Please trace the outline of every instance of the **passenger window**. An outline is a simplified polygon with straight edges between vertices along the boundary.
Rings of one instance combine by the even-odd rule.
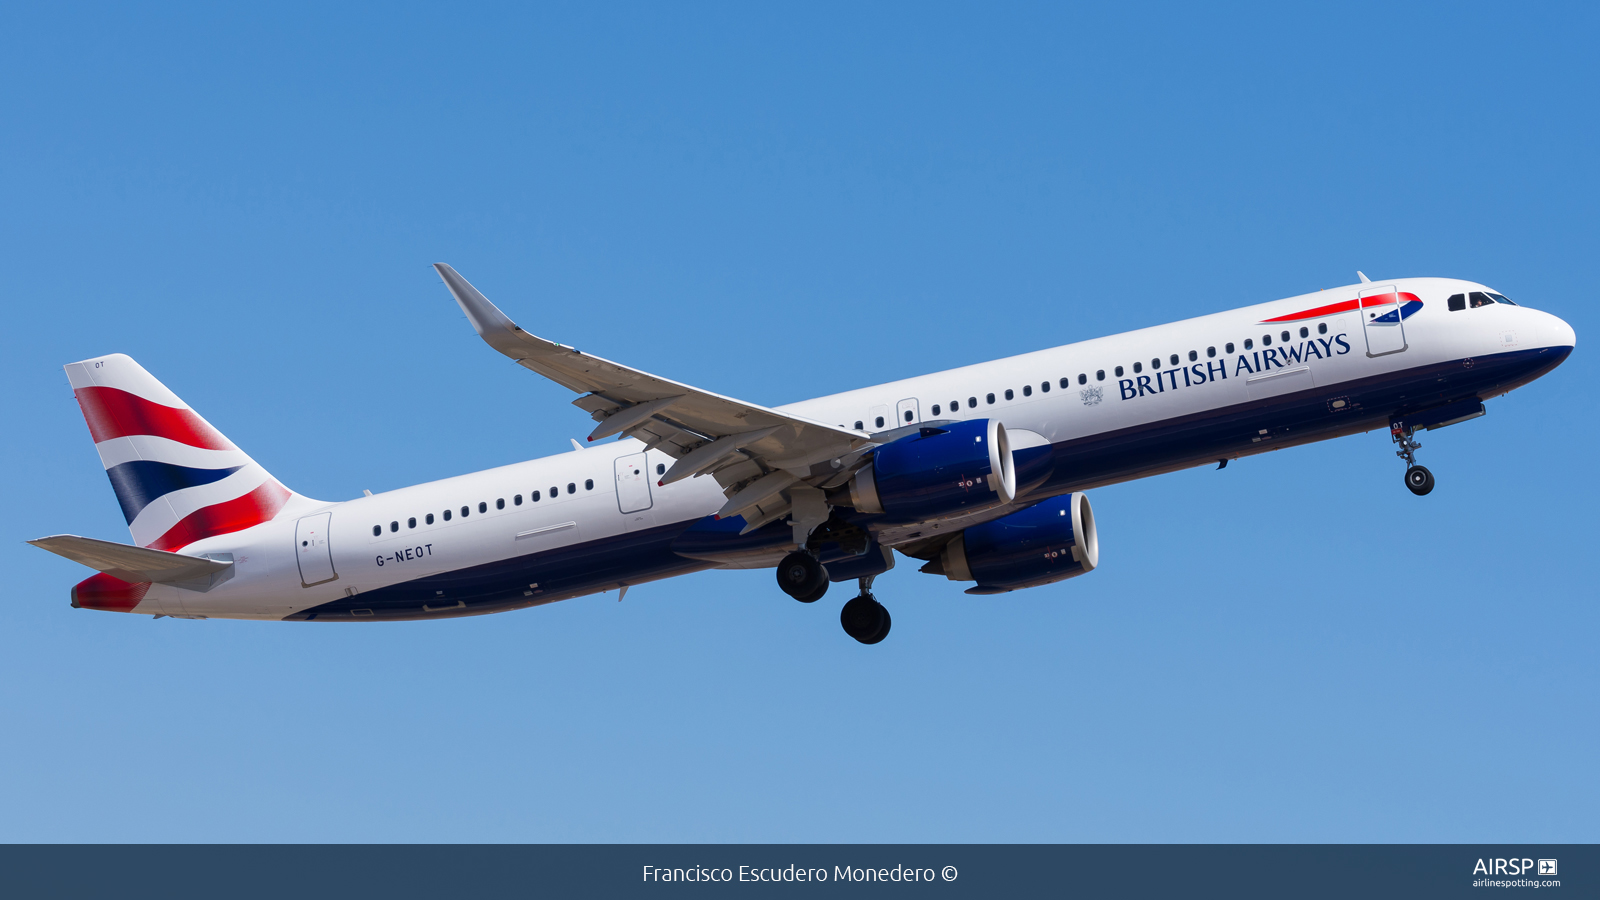
[[[1026,397],[1031,396],[1032,392],[1032,385],[1025,385],[1023,389],[1023,396]]]
[[[594,481],[591,479],[586,479],[585,484],[585,490],[593,490],[594,485]]]
[[[463,518],[468,517],[470,513],[470,507],[466,506],[460,507],[460,513]]]
[[[1471,308],[1476,308],[1493,305],[1493,301],[1488,295],[1482,292],[1471,292],[1469,296]]]
[[[1004,393],[1005,399],[1009,401],[1014,399],[1014,394],[1011,389],[1007,389]]]
[[[374,525],[373,528],[373,536],[380,536],[382,532],[382,529],[380,525]]]
[[[1299,334],[1301,338],[1309,338],[1309,330],[1305,327],[1301,327],[1299,330]]]
[[[1079,373],[1081,374],[1078,377],[1078,384],[1082,385],[1087,383],[1087,378],[1086,374]]]
[[[1136,361],[1133,365],[1133,370],[1135,374],[1142,372],[1142,363]]]
[[[1214,358],[1216,355],[1216,349],[1213,345],[1207,348],[1207,358]],[[1230,347],[1230,353],[1231,351],[1231,345]]]
[[[1104,381],[1106,376],[1104,370],[1097,370],[1096,375],[1096,381]]]
[[[1225,353],[1231,354],[1235,352],[1235,345],[1230,342],[1225,345]]]
[[[1171,354],[1169,358],[1169,363],[1172,365],[1178,365],[1180,362],[1180,357],[1176,354]],[[1195,355],[1191,350],[1191,359]]]
[[[1466,298],[1464,293],[1459,293],[1450,296],[1447,301],[1448,311],[1459,311],[1466,309]]]
[[[879,428],[883,427],[885,422],[884,417],[880,416],[875,418],[875,427]]]
[[[1198,359],[1198,355],[1197,351],[1192,350],[1188,352],[1188,358],[1190,362],[1194,362]]]
[[[939,404],[934,404],[932,408],[932,414],[936,417],[940,415],[941,407]]]
[[[530,492],[530,500],[533,502],[538,502],[541,498],[541,492],[536,490]]]
[[[904,418],[907,423],[912,422],[914,417],[913,411],[908,409],[904,413]]]
[[[1041,392],[1049,392],[1051,389],[1051,384],[1047,381],[1041,383]]]
[[[430,513],[425,516],[425,524],[431,525],[434,524],[435,520],[434,514]]]
[[[1490,292],[1489,296],[1493,298],[1497,302],[1504,304],[1515,306],[1518,305],[1502,294]]]
[[[1161,365],[1161,360],[1158,358],[1152,358],[1152,369],[1159,369]]]
[[[452,511],[448,509],[444,510],[442,515],[444,521],[450,521],[452,518]]]
[[[665,471],[665,465],[659,463],[656,467],[656,471],[658,475],[664,475]]]
[[[518,506],[522,505],[523,500],[521,494],[515,494],[513,500],[513,504]]]
[[[478,511],[481,513],[486,513],[487,509],[487,502],[480,502],[478,505]]]
[[[496,505],[496,509],[503,510],[505,507],[505,502],[503,498],[497,498]]]
[[[1319,323],[1318,330],[1318,334],[1326,334],[1328,329],[1326,323]]]
[[[575,483],[569,483],[567,486],[567,490],[569,494],[575,493],[576,489]]]
[[[1070,378],[1064,377],[1059,380],[1060,387],[1065,390],[1070,386]],[[1080,374],[1080,384],[1085,377]]]
[[[1285,343],[1291,340],[1291,335],[1289,331],[1282,331],[1280,337],[1281,341]]]
[[[1121,378],[1124,373],[1124,369],[1121,365],[1114,368],[1114,373],[1116,377]]]
[[[392,521],[390,527],[391,533],[398,532],[399,526],[398,521]]]
[[[417,521],[415,517],[409,517],[408,520],[408,527],[413,529],[417,526]]]
[[[995,403],[995,396],[992,392],[986,395],[987,403],[991,405]]]
[[[553,498],[559,496],[559,490],[557,486],[552,486],[549,491],[550,496]]]
[[[1244,350],[1250,350],[1254,347],[1252,339],[1246,339],[1244,342]],[[1230,352],[1232,352],[1231,347],[1230,348]]]
[[[863,429],[864,425],[864,421],[858,420],[854,424],[854,428],[859,431]]]
[[[967,402],[968,408],[975,408],[978,406],[976,397],[969,397],[969,400]]]
[[[1263,335],[1262,342],[1263,346],[1270,346],[1272,343],[1272,338],[1270,334],[1268,335]]]

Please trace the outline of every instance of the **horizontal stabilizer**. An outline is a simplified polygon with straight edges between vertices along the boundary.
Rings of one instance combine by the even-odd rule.
[[[230,568],[234,563],[185,555],[168,551],[144,548],[72,535],[56,535],[33,540],[28,543],[130,583],[190,583],[208,579]]]

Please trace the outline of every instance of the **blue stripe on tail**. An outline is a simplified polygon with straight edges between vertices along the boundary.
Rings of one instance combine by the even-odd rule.
[[[149,503],[173,491],[212,483],[220,480],[239,470],[242,466],[214,469],[191,468],[149,460],[138,460],[120,464],[111,468],[107,472],[126,520],[130,524]]]

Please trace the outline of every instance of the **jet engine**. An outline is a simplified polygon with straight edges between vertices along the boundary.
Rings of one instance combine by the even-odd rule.
[[[1098,540],[1091,506],[1083,492],[1052,498],[1018,512],[968,528],[943,548],[940,555],[919,570],[925,573],[942,574],[953,581],[975,581],[978,585],[965,591],[970,594],[992,594],[1052,583],[1092,571],[1098,565]]]
[[[1017,473],[1005,427],[996,420],[978,419],[927,427],[876,449],[872,462],[858,471],[849,485],[849,505],[864,513],[886,516],[895,521],[916,522],[969,514],[1011,502],[1017,495]]]

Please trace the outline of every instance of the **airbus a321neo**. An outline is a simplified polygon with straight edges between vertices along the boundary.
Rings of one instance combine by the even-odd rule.
[[[1487,402],[1550,372],[1573,351],[1575,331],[1558,317],[1519,305],[1482,284],[1441,277],[1357,284],[771,408],[714,394],[526,333],[447,264],[436,271],[483,340],[497,352],[578,394],[573,403],[597,421],[588,448],[341,502],[315,500],[290,490],[127,355],[101,356],[64,367],[134,540],[132,546],[66,534],[31,542],[99,571],[72,589],[73,607],[164,616],[331,622],[429,619],[509,611],[714,568],[775,568],[779,589],[805,604],[820,600],[833,582],[858,581],[860,593],[842,606],[841,623],[848,636],[871,645],[889,634],[891,616],[870,591],[874,578],[895,565],[895,552],[924,562],[920,571],[973,585],[967,593],[990,594],[1049,584],[1094,570],[1100,539],[1085,489],[1386,427],[1406,465],[1404,485],[1419,496],[1432,490],[1435,476],[1415,461],[1416,433],[1482,417]]]

